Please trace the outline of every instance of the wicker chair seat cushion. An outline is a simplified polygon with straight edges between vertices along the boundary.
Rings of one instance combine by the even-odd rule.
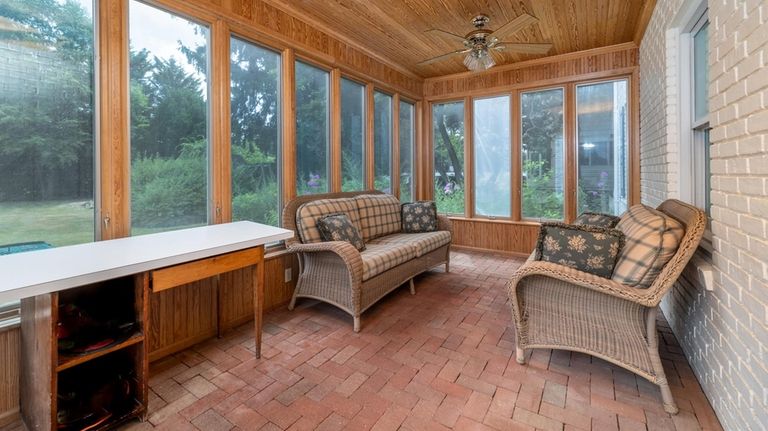
[[[681,223],[673,218],[661,212],[640,204],[631,207],[622,217],[616,228],[622,231],[625,235],[625,245],[620,255],[611,278],[619,283],[638,288],[649,288],[665,265],[675,254],[685,233],[685,229]]]
[[[412,233],[399,233],[389,235],[372,240],[369,244],[398,244],[413,245],[416,249],[416,256],[419,257],[437,249],[451,242],[451,235],[449,231],[434,231],[436,232]]]
[[[580,225],[585,225],[608,228],[614,228],[622,218],[613,215],[600,213],[588,212],[584,212],[573,221],[573,224]]]
[[[363,264],[363,281],[367,280],[373,277],[410,260],[416,258],[416,247],[411,244],[380,244],[368,243],[365,250],[361,252],[361,257]]]
[[[571,225],[560,223],[542,223],[536,249],[535,259],[555,263],[573,268],[605,278],[610,278],[624,242],[624,235],[619,230],[583,225]]]
[[[317,223],[318,228],[324,241],[345,241],[350,243],[359,251],[365,250],[365,244],[362,239],[358,230],[350,221],[346,214],[339,213],[321,217]]]
[[[303,244],[323,242],[322,236],[318,228],[317,223],[319,219],[325,216],[341,213],[345,214],[353,225],[361,232],[360,219],[356,201],[352,198],[339,198],[335,199],[324,199],[308,202],[302,205],[297,209],[296,218],[296,225],[299,237]]]
[[[393,195],[379,194],[377,195],[359,195],[354,198],[359,212],[361,231],[363,235],[363,240],[367,242],[372,239],[401,231],[401,217],[400,202]]]

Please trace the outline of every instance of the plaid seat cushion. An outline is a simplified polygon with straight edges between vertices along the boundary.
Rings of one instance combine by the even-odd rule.
[[[296,220],[297,230],[302,243],[314,243],[323,241],[321,234],[316,224],[320,218],[333,214],[343,213],[348,216],[350,223],[360,231],[360,221],[359,214],[355,200],[351,198],[339,198],[337,199],[324,199],[308,202],[302,205],[297,209]]]
[[[434,231],[436,232],[413,233],[398,233],[385,236],[372,240],[372,244],[410,244],[416,247],[417,257],[421,256],[430,252],[451,242],[451,234],[447,231]]]
[[[368,243],[365,250],[361,252],[361,256],[363,264],[363,281],[367,280],[416,257],[416,247],[409,244],[378,244]]]
[[[354,198],[357,203],[360,219],[360,225],[362,229],[363,240],[367,242],[372,239],[401,231],[401,212],[399,200],[391,195],[382,194],[380,195],[359,195]]]
[[[634,205],[624,214],[616,227],[625,234],[625,246],[621,253],[611,278],[620,283],[639,288],[648,288],[675,253],[685,233],[683,225],[675,219],[644,205]]]

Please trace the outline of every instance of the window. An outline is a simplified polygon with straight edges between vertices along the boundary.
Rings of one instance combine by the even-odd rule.
[[[132,0],[129,7],[130,27],[130,67],[131,203],[131,234],[137,235],[203,225],[208,222],[208,93],[208,28],[162,10]]]
[[[404,101],[400,101],[399,112],[399,150],[400,202],[409,202],[413,200],[414,196],[413,189],[414,185],[413,180],[413,160],[415,123],[414,118],[415,108],[413,104]]]
[[[589,211],[619,215],[627,209],[628,195],[628,176],[629,172],[628,159],[628,84],[627,79],[580,85],[576,87],[578,150],[578,213]]]
[[[709,76],[708,57],[709,53],[708,40],[708,27],[707,12],[704,11],[690,32],[692,36],[691,59],[691,69],[692,99],[691,103],[693,107],[691,121],[692,151],[693,155],[690,159],[693,164],[692,186],[693,197],[692,201],[697,206],[704,209],[709,216],[711,204],[710,200],[711,188],[709,122],[708,116],[709,112],[708,100],[709,94]]]
[[[296,185],[298,195],[304,195],[328,192],[329,132],[329,73],[297,60],[295,74],[296,106]]]
[[[521,101],[522,189],[522,218],[564,220],[564,191],[565,153],[563,124],[564,94],[563,88],[544,90],[521,93]]]
[[[0,12],[2,23],[2,40],[0,44],[0,179],[0,245],[43,241],[55,247],[93,241],[95,236],[94,193],[95,138],[94,133],[94,22],[92,0],[63,2],[3,2]]]
[[[341,78],[341,150],[342,162],[341,166],[342,180],[342,191],[365,190],[365,160],[364,153],[366,132],[365,107],[366,92],[364,86],[348,79]]]
[[[374,189],[382,191],[386,193],[392,193],[391,184],[391,177],[392,165],[391,161],[392,143],[392,97],[378,91],[374,93]]]
[[[432,108],[434,165],[434,197],[439,212],[450,214],[465,214],[464,185],[464,102],[451,102],[447,103],[434,104]]]
[[[280,198],[279,152],[280,144],[280,106],[281,58],[280,54],[233,37],[230,44],[231,102],[231,176],[233,220],[249,220],[275,226],[279,224]]]
[[[0,12],[2,39],[0,43],[0,181],[0,254],[51,246],[63,246],[89,242],[95,239],[94,185],[95,147],[94,124],[94,29],[93,2],[89,0],[50,3],[17,1],[3,2]],[[19,302],[0,304],[0,328],[18,324]]]
[[[507,217],[511,217],[510,171],[511,159],[510,110],[510,98],[506,96],[480,99],[474,100],[473,119],[474,179],[474,189],[475,213],[479,215]]]

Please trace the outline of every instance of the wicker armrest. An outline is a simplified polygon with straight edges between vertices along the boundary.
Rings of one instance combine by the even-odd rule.
[[[452,223],[450,219],[446,216],[444,215],[439,215],[437,216],[438,224],[438,230],[451,232],[451,234],[453,234],[452,227]]]
[[[509,284],[510,294],[514,294],[520,281],[527,277],[536,275],[549,277],[565,281],[574,285],[600,292],[648,307],[655,307],[659,301],[654,299],[651,291],[647,289],[639,289],[624,285],[613,280],[601,277],[572,268],[551,262],[529,260],[516,271]]]
[[[359,251],[351,243],[344,241],[328,241],[308,244],[295,243],[288,246],[288,250],[295,252],[305,253],[330,252],[339,256],[347,267],[353,280],[358,281],[362,280],[363,270],[363,262]]]

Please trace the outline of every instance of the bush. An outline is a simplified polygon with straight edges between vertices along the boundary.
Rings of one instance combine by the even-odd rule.
[[[161,228],[203,224],[207,223],[207,173],[206,160],[202,158],[181,156],[177,158],[145,157],[133,161],[131,182],[132,190],[132,226],[139,228]]]
[[[279,218],[278,209],[278,188],[276,182],[271,182],[261,189],[256,191],[240,194],[233,197],[233,220],[247,220],[270,225],[277,226]]]

